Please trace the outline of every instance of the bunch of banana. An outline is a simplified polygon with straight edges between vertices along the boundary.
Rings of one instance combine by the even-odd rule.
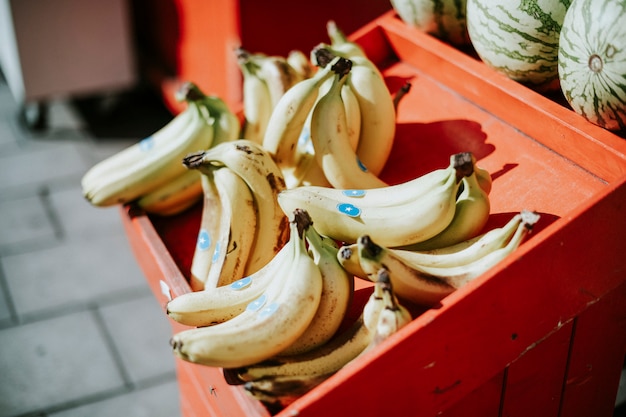
[[[311,224],[306,212],[296,211],[290,225],[290,233],[297,236],[290,255],[283,260],[284,270],[274,275],[271,281],[261,296],[247,305],[244,311],[227,321],[210,326],[185,330],[172,336],[171,344],[175,354],[186,361],[217,367],[237,367],[250,365],[276,355],[294,343],[306,332],[313,320],[320,304],[323,286],[323,279],[321,271],[307,251],[305,231]]]
[[[154,134],[102,161],[94,165],[83,175],[81,183],[84,196],[93,205],[102,207],[128,203],[162,187],[186,172],[180,161],[187,153],[200,149],[205,149],[211,146],[214,134],[213,119],[208,109],[203,104],[204,95],[197,87],[187,82],[178,92],[178,97],[187,103],[187,108]]]
[[[241,137],[258,143],[262,143],[270,116],[281,97],[294,85],[300,81],[311,76],[314,68],[301,51],[292,51],[287,57],[277,56],[269,56],[262,53],[252,53],[242,48],[236,50],[238,63],[243,77],[243,108],[244,122]]]
[[[183,158],[183,165],[192,170],[199,170],[204,177],[205,189],[205,200],[197,244],[192,262],[192,281],[194,290],[212,288],[230,283],[257,271],[269,262],[284,245],[289,236],[288,218],[277,204],[277,194],[286,187],[280,170],[266,151],[258,144],[248,140],[240,139],[221,143],[206,150],[194,152]]]
[[[477,237],[449,246],[427,251],[417,251],[389,248],[376,243],[370,236],[364,235],[359,238],[356,245],[347,250],[337,252],[342,265],[344,258],[351,258],[348,263],[348,268],[373,281],[381,269],[387,269],[397,295],[407,301],[426,306],[433,306],[446,296],[492,268],[512,253],[521,243],[539,219],[539,214],[525,210],[517,214],[503,227],[493,229]],[[349,266],[357,262],[360,264],[360,272]]]
[[[84,196],[95,206],[103,207],[134,202],[137,206],[150,213],[162,215],[171,215],[183,212],[202,198],[202,188],[200,176],[197,172],[189,172],[180,162],[185,155],[199,149],[206,149],[220,142],[235,139],[239,134],[239,120],[219,97],[206,95],[193,83],[188,82],[184,84],[177,93],[178,98],[188,104],[186,109],[176,116],[167,124],[147,138],[98,163],[85,173],[81,182]]]
[[[264,403],[269,408],[281,409],[322,382],[367,352],[377,347],[380,343],[410,322],[412,318],[408,310],[398,303],[387,273],[383,270],[375,284],[374,289],[363,309],[362,313],[355,323],[346,330],[317,348],[302,354],[287,356],[282,355],[248,366],[225,370],[229,384],[243,384],[246,391],[253,397]]]
[[[347,243],[355,243],[358,237],[366,234],[379,243],[390,247],[405,246],[425,241],[444,231],[452,222],[456,213],[457,194],[464,178],[472,176],[474,172],[474,160],[470,152],[451,155],[449,166],[445,169],[440,169],[401,184],[372,189],[339,189],[327,187],[305,186],[285,190],[278,195],[278,203],[285,213],[291,212],[296,208],[302,208],[308,211],[320,233],[333,239]]]

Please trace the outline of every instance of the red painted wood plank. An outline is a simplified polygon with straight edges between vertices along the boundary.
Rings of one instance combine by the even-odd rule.
[[[620,287],[606,296],[594,301],[592,305],[576,319],[573,341],[564,392],[561,417],[608,417],[613,416],[613,408],[622,367],[626,353],[626,283],[623,283]]]

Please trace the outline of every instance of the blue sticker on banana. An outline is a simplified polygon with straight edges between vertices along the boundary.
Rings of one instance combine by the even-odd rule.
[[[241,290],[249,286],[252,282],[252,277],[248,276],[235,281],[229,285],[229,288],[236,291]]]
[[[220,246],[220,242],[217,242],[215,246],[215,247],[212,258],[212,263],[216,263],[218,261],[220,254],[221,247]]]
[[[344,196],[351,197],[362,197],[366,195],[366,191],[365,190],[355,189],[346,189],[348,190],[343,190],[342,193]]]
[[[359,217],[361,213],[361,209],[360,209],[352,204],[348,203],[341,203],[337,204],[337,210],[341,213],[346,215],[350,217]]]
[[[368,170],[367,168],[359,158],[357,156],[357,164],[359,167],[363,172],[367,172]]]
[[[201,229],[198,235],[197,246],[198,249],[202,251],[206,250],[210,247],[211,243],[211,239],[209,234],[207,230],[203,229]]]
[[[275,302],[270,304],[265,307],[260,311],[259,310],[258,316],[261,320],[268,317],[272,315],[279,309],[280,304]]]
[[[150,150],[154,147],[154,140],[152,136],[149,136],[139,142],[138,146],[141,151],[146,152]]]
[[[263,306],[267,300],[267,296],[264,294],[258,298],[247,305],[246,310],[251,311],[259,311]]]

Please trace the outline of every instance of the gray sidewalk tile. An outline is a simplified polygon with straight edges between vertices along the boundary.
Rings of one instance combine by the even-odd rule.
[[[124,387],[124,381],[100,331],[96,322],[90,312],[83,312],[57,318],[0,330],[0,417],[12,416],[47,408],[78,400],[84,397],[104,394]]]
[[[13,321],[12,312],[10,306],[11,301],[6,293],[4,289],[4,285],[0,285],[0,328],[8,325]],[[3,279],[0,274],[0,280]]]
[[[168,374],[174,377],[175,373],[174,357],[169,343],[172,333],[171,327],[164,311],[152,295],[130,301],[108,305],[100,309],[100,314],[123,363],[130,380],[134,383]]]
[[[55,230],[43,205],[41,197],[35,196],[4,201],[0,200],[0,253],[5,253],[3,249],[7,248],[11,245],[26,245],[30,243],[39,244],[43,241],[47,241],[52,242],[56,239]]]
[[[58,142],[52,146],[45,144],[27,146],[30,148],[14,154],[3,154],[0,158],[0,190],[11,190],[27,188],[35,190],[42,185],[66,180],[74,177],[78,179],[87,170],[88,166],[77,150],[75,144],[67,142]]]
[[[104,236],[110,235],[125,236],[124,228],[121,222],[119,207],[94,207],[83,197],[79,182],[76,186],[57,190],[52,190],[49,195],[50,207],[53,211],[55,216],[64,235],[71,239],[82,239],[86,241],[98,241]]]
[[[135,391],[105,400],[84,405],[78,407],[55,413],[49,414],[48,417],[111,417],[115,416],[124,417],[176,417],[181,416],[180,404],[178,392],[178,386],[176,382],[171,382],[145,389]]]
[[[149,288],[124,236],[103,236],[90,242],[79,240],[69,240],[63,245],[31,252],[5,256],[2,260],[6,281],[18,315],[40,314],[63,307],[83,307],[95,302],[101,297],[113,297],[128,292],[136,292],[149,293]]]

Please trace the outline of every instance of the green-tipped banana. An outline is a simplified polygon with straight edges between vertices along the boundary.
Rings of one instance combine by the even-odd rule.
[[[205,96],[191,84],[187,84],[184,91],[188,107],[165,126],[151,136],[95,165],[82,178],[83,194],[91,204],[102,207],[128,203],[141,197],[157,189],[185,172],[185,167],[180,163],[184,156],[199,149],[206,149],[211,146],[214,136],[214,120],[202,102]]]

